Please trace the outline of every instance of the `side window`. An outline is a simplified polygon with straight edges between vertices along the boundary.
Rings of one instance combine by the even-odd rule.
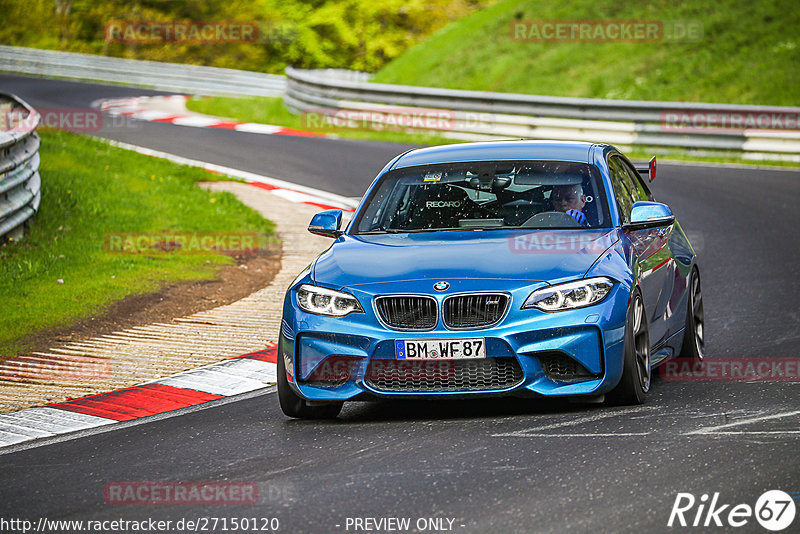
[[[636,201],[652,201],[654,200],[651,192],[642,179],[641,175],[626,161],[615,157],[623,167],[628,175],[633,184],[634,190],[634,197]]]
[[[631,211],[633,203],[637,200],[635,188],[630,178],[625,169],[624,164],[620,161],[618,157],[613,156],[608,159],[610,175],[615,197],[617,201],[624,222],[629,221]]]

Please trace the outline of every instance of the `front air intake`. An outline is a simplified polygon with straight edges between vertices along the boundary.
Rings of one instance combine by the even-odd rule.
[[[575,381],[592,379],[598,377],[589,371],[582,365],[574,359],[561,352],[549,352],[536,355],[539,360],[546,376],[551,379],[561,381]]]
[[[449,360],[405,360],[375,359],[370,362],[365,377],[365,382],[375,390],[386,392],[419,392],[495,391],[509,388],[522,382],[524,373],[515,357],[488,357],[477,359]]]

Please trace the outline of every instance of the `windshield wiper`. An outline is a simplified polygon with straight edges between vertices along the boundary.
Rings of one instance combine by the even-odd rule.
[[[381,234],[390,234],[405,233],[409,231],[404,230],[389,228],[384,228],[380,227],[382,228],[378,228],[366,231],[357,232],[355,235],[360,235]]]

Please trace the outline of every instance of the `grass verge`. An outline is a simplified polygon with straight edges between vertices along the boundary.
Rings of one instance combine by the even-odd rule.
[[[196,186],[197,182],[211,179],[210,173],[113,147],[95,139],[68,133],[41,131],[42,200],[39,212],[22,241],[0,246],[0,359],[29,349],[25,337],[44,328],[67,326],[73,322],[102,312],[108,305],[129,295],[149,293],[177,282],[215,279],[220,266],[233,263],[232,258],[216,251],[193,252],[182,249],[168,252],[157,250],[134,254],[109,251],[105,244],[107,235],[117,233],[140,233],[144,234],[183,233],[256,232],[262,245],[274,241],[274,225],[227,193],[213,193]]]

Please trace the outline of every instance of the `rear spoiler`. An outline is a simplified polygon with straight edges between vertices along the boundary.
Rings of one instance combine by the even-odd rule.
[[[648,177],[650,182],[654,180],[656,176],[656,158],[657,157],[653,156],[646,167],[642,166],[637,166],[636,169],[642,177]]]

